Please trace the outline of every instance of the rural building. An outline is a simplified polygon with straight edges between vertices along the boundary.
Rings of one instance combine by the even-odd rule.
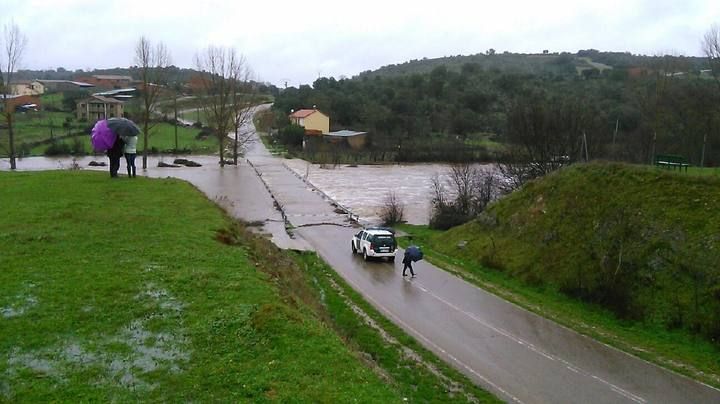
[[[133,81],[130,76],[116,75],[95,75],[88,77],[84,77],[77,80],[91,84],[97,87],[105,89],[117,89],[130,87]]]
[[[15,81],[9,85],[10,93],[14,95],[30,95],[30,96],[43,94],[45,90],[44,85],[40,82],[36,80],[18,80],[20,81]]]
[[[653,74],[654,72],[651,70],[647,68],[641,67],[632,67],[627,69],[628,77],[632,78],[636,78],[648,76]]]
[[[289,116],[291,123],[304,127],[306,131],[318,131],[322,134],[325,134],[329,132],[330,122],[329,117],[316,109],[301,109],[297,111],[290,111],[292,112]]]
[[[46,80],[36,80],[42,83],[46,92],[67,92],[84,90],[95,87],[92,84],[78,81],[64,80]]]
[[[344,148],[348,147],[354,150],[361,150],[366,146],[368,137],[366,132],[347,130],[339,130],[341,131],[330,132],[322,134],[316,133],[319,131],[306,131],[303,141],[303,149],[311,151],[316,151],[321,148],[323,144],[328,144],[334,147]]]
[[[91,94],[94,96],[99,96],[117,99],[118,100],[126,100],[134,97],[134,95],[137,90],[134,88],[124,88],[122,89],[118,89],[95,93]]]
[[[124,102],[116,99],[102,96],[93,95],[91,97],[77,101],[76,115],[79,120],[93,121],[115,117],[122,117],[124,110]]]
[[[339,144],[347,144],[351,148],[355,150],[359,150],[365,147],[367,140],[367,132],[363,132],[348,130],[341,130],[339,131],[331,132],[324,134],[325,138],[332,143]]]

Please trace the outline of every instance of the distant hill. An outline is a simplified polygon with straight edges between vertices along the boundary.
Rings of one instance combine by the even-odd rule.
[[[671,62],[675,71],[698,71],[707,67],[707,59],[702,57],[654,56],[635,55],[625,52],[602,52],[592,49],[581,50],[574,54],[566,52],[560,53],[522,54],[505,52],[501,53],[494,53],[490,52],[482,54],[449,56],[445,57],[416,59],[403,63],[384,66],[376,70],[362,72],[356,77],[393,76],[430,73],[434,68],[445,65],[451,71],[460,71],[464,64],[475,64],[484,70],[496,70],[506,73],[531,74],[538,75],[573,75],[588,69],[596,69],[601,72],[606,69],[625,69],[634,67],[659,68]]]

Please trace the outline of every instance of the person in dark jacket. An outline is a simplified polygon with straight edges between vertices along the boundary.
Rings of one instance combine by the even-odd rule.
[[[412,264],[412,260],[408,252],[409,251],[405,251],[404,256],[402,263],[404,264],[403,271],[403,276],[407,276],[405,271],[409,268],[410,269],[411,277],[415,277],[415,274],[413,270]]]
[[[107,155],[110,161],[110,177],[114,178],[118,177],[118,172],[120,165],[120,160],[123,154],[124,143],[120,136],[117,136],[112,148],[107,151]]]

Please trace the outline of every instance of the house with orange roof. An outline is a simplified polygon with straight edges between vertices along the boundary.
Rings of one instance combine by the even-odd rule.
[[[292,123],[304,127],[307,133],[325,134],[329,132],[329,117],[318,110],[314,108],[312,109],[302,109],[295,111],[291,111],[289,118]]]

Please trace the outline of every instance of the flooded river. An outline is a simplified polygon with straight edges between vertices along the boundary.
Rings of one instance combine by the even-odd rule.
[[[363,220],[374,223],[380,222],[379,213],[385,204],[389,194],[393,192],[404,208],[404,217],[407,222],[413,224],[428,224],[430,216],[433,193],[433,179],[437,174],[442,182],[447,182],[450,166],[441,164],[364,165],[339,165],[333,168],[322,168],[317,164],[312,164],[300,159],[284,160],[285,165],[340,204],[360,216]],[[492,166],[477,165],[480,168]]]

